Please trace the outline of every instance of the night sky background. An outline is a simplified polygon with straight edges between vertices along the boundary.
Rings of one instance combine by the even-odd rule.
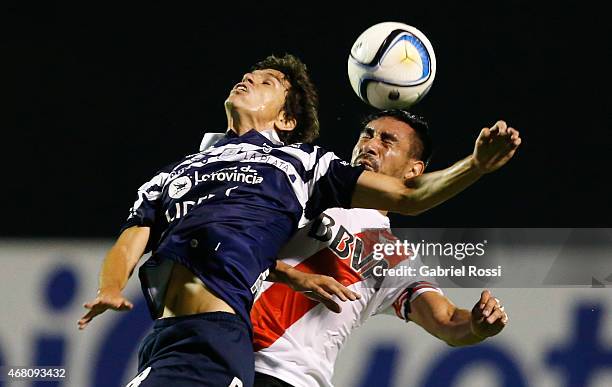
[[[135,198],[136,189],[160,167],[196,151],[204,131],[225,131],[226,123],[223,103],[230,89],[255,62],[270,54],[293,53],[307,64],[321,95],[320,117],[322,134],[317,142],[347,159],[357,136],[362,117],[373,110],[358,99],[347,80],[346,61],[353,42],[362,31],[380,21],[399,21],[415,26],[427,35],[437,55],[437,74],[432,90],[413,110],[429,119],[436,150],[429,171],[444,168],[470,153],[479,130],[503,118],[520,131],[524,142],[511,163],[450,201],[418,217],[393,217],[396,227],[612,227],[611,189],[612,144],[609,85],[611,29],[607,14],[588,2],[433,2],[303,3],[288,2],[219,3],[201,2],[198,8],[163,5],[83,5],[5,6],[9,20],[4,50],[8,64],[9,113],[2,140],[3,172],[1,237],[115,237]]]

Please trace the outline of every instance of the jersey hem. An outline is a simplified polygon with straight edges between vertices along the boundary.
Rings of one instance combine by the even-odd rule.
[[[280,372],[277,370],[272,370],[264,367],[260,367],[256,365],[255,368],[255,372],[256,372],[272,376],[283,381],[284,382],[289,384],[293,387],[313,387],[307,384],[302,384],[300,380],[295,380],[289,376],[293,374]],[[333,387],[330,383],[329,387]]]

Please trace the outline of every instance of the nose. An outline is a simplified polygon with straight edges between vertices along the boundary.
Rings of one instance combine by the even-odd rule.
[[[366,139],[363,143],[361,148],[361,152],[367,154],[373,155],[374,156],[378,156],[380,152],[380,141],[378,141],[376,137],[374,138]]]
[[[246,73],[243,77],[242,82],[248,83],[250,84],[254,84],[255,82],[254,75],[251,73]]]

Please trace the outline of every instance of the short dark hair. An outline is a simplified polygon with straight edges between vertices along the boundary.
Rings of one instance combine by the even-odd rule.
[[[306,65],[298,58],[290,54],[286,54],[279,57],[272,55],[257,63],[253,66],[252,70],[273,69],[281,72],[290,84],[285,100],[284,111],[287,118],[296,120],[296,127],[291,131],[279,131],[279,137],[284,143],[289,144],[300,142],[311,142],[317,138],[319,134],[318,105],[318,94],[316,89],[309,76]]]
[[[367,116],[362,122],[362,127],[364,128],[372,121],[384,117],[392,117],[408,124],[413,128],[419,143],[412,152],[411,157],[414,157],[422,161],[427,165],[431,158],[433,150],[433,145],[429,130],[429,126],[426,120],[422,117],[411,113],[402,109],[390,109],[386,110],[378,111]]]

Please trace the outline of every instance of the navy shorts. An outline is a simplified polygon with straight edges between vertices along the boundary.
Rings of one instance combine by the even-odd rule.
[[[186,316],[159,319],[155,321],[152,332],[145,337],[140,347],[138,374],[127,386],[132,387],[165,387],[169,386],[184,387],[200,386],[223,387],[252,387],[254,378],[254,357],[250,332],[246,322],[236,315],[223,312],[212,312]]]

